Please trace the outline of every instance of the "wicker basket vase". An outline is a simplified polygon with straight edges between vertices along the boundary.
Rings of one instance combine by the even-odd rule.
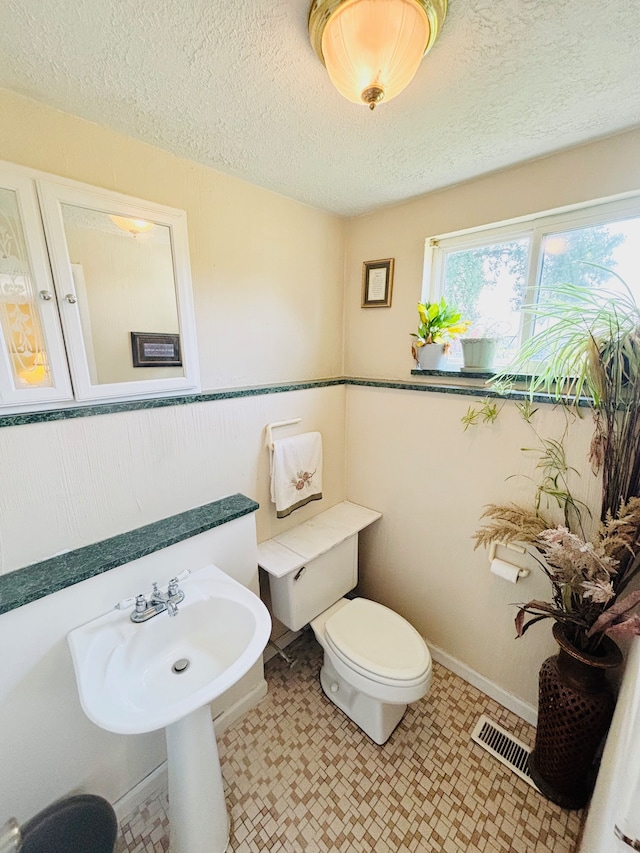
[[[530,756],[530,771],[534,782],[546,797],[564,808],[579,809],[587,803],[595,781],[594,759],[609,727],[615,705],[614,694],[606,678],[606,671],[622,664],[622,655],[617,645],[606,636],[601,644],[602,654],[595,656],[580,651],[567,640],[560,624],[555,623],[553,634],[560,647],[559,654],[544,661],[539,673],[539,693],[538,722],[534,748]]]

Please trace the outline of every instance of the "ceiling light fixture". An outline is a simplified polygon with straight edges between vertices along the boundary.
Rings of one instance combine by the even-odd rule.
[[[413,79],[422,58],[436,41],[446,16],[447,0],[313,0],[309,13],[308,26],[311,42],[337,90],[351,102],[368,105],[372,109],[380,102],[390,100],[401,92]]]

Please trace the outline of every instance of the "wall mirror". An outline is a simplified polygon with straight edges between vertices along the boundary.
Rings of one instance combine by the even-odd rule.
[[[59,309],[76,399],[82,400],[154,395],[166,392],[198,389],[198,373],[185,212],[69,182],[37,180],[37,186]]]

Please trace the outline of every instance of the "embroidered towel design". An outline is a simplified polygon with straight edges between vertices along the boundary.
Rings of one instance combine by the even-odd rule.
[[[320,432],[310,432],[284,439],[274,441],[271,456],[271,499],[276,505],[277,518],[283,518],[311,501],[322,499],[322,438]]]

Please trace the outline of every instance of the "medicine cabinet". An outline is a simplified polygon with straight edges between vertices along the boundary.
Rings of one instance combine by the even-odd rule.
[[[72,405],[73,400],[85,402],[129,399],[197,391],[199,380],[185,212],[15,166],[0,163],[0,413],[4,413]]]

